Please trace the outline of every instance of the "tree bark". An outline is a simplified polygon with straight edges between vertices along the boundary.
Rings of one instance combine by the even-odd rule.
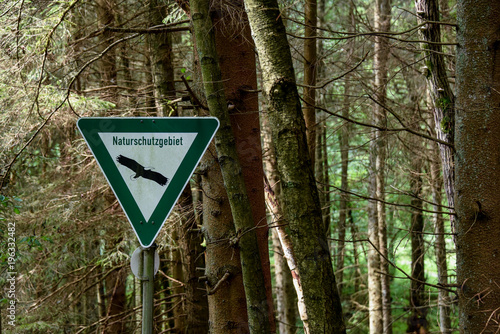
[[[438,273],[438,281],[440,285],[446,286],[448,283],[448,274],[446,250],[445,232],[444,223],[444,216],[438,211],[442,211],[442,206],[439,204],[442,203],[442,197],[443,181],[439,171],[441,169],[441,165],[437,162],[439,159],[439,148],[435,144],[432,150],[435,162],[431,162],[430,170],[432,186],[431,190],[433,203],[436,203],[432,209],[437,212],[434,215],[434,223],[435,241],[434,246],[435,250],[436,262]],[[441,288],[438,293],[439,321],[439,327],[442,334],[449,334],[452,332],[451,325],[449,292]]]
[[[171,107],[166,103],[175,96],[174,74],[172,44],[172,38],[170,33],[166,32],[155,34],[150,34],[147,36],[150,49],[149,55],[151,58],[151,66],[153,74],[155,97],[156,104],[159,116],[169,116],[173,111]],[[155,26],[162,25],[163,20],[167,15],[167,10],[166,5],[157,0],[149,0],[149,13],[151,26]]]
[[[290,235],[297,259],[297,265],[304,294],[304,299],[307,310],[307,318],[302,319],[312,333],[345,333],[341,306],[334,275],[323,223],[320,204],[306,139],[305,126],[296,84],[291,55],[277,1],[273,0],[246,0],[245,3],[263,74],[263,90],[269,102],[268,110],[283,195],[284,217],[290,227]]]
[[[259,253],[259,248],[252,213],[238,156],[228,111],[228,107],[222,83],[222,78],[218,62],[212,21],[209,14],[209,0],[197,0],[190,3],[193,24],[201,67],[203,80],[208,105],[211,114],[219,119],[220,127],[215,137],[215,144],[225,186],[228,196],[236,232],[230,239],[229,244],[237,247],[240,251],[241,268],[246,298],[248,321],[250,333],[270,333],[269,308],[265,286],[265,280]]]
[[[115,50],[112,48],[105,53],[101,59],[99,64],[102,77],[102,87],[108,87],[102,91],[104,99],[116,103],[117,101],[116,88],[112,87],[117,85],[117,77],[116,54]],[[113,26],[115,23],[115,14],[116,4],[114,0],[96,0],[96,5],[98,24],[99,28],[102,29],[109,26]],[[108,30],[104,30],[99,39],[99,51],[102,52],[112,43],[114,33]]]
[[[424,45],[425,55],[426,57],[424,73],[427,79],[430,89],[433,101],[433,108],[435,127],[437,138],[453,145],[455,127],[454,122],[455,96],[452,90],[448,79],[442,47],[439,43],[441,42],[441,28],[440,24],[434,23],[428,23],[420,29],[423,40],[430,42]],[[439,144],[443,173],[444,186],[447,196],[449,207],[454,208],[455,204],[454,167],[455,165],[452,147],[441,144]],[[416,11],[420,22],[428,21],[439,22],[439,4],[438,0],[415,0]],[[454,216],[450,214],[450,221],[452,228],[452,233],[454,230]]]
[[[272,237],[274,256],[275,296],[276,294],[276,318],[278,333],[283,334],[291,334],[295,333],[295,325],[298,313],[297,306],[297,294],[295,291],[292,276],[288,266],[284,251],[280,241],[279,234],[277,230],[277,226],[273,226],[272,231]],[[270,128],[267,115],[264,114],[262,118],[263,150],[265,153],[263,157],[265,169],[265,173],[271,189],[274,193],[278,201],[281,202],[280,197],[280,189],[279,178],[276,163],[276,159],[271,137],[271,128]],[[277,213],[280,218],[284,215],[281,210]],[[283,224],[283,221],[277,221],[276,224]]]
[[[497,174],[500,169],[500,82],[500,41],[499,28],[500,2],[460,0],[457,4],[457,17],[458,27],[456,111],[455,120],[456,208],[457,282],[459,286],[459,325],[461,333],[493,333],[498,331],[500,315],[500,263],[498,259],[500,252],[500,191],[500,179]]]
[[[303,110],[307,134],[308,147],[311,158],[311,162],[314,167],[315,163],[316,135],[316,114],[315,110],[316,100],[316,90],[314,87],[316,86],[317,66],[317,48],[316,44],[317,28],[317,0],[305,0],[305,28],[304,51],[304,103]]]
[[[269,320],[272,332],[275,331],[271,273],[269,255],[269,230],[266,219],[266,210],[264,194],[262,151],[257,88],[257,78],[255,50],[247,18],[243,6],[243,0],[227,1],[226,6],[212,7],[212,17],[215,35],[215,39],[224,90],[228,102],[230,118],[238,156],[241,166],[256,232],[259,245],[259,253],[265,279],[265,285],[269,308]]]
[[[425,263],[424,259],[425,249],[423,234],[424,230],[424,220],[422,211],[423,207],[423,202],[421,198],[422,194],[422,176],[421,178],[422,158],[417,155],[421,150],[420,144],[415,145],[416,153],[411,163],[412,167],[410,182],[411,192],[413,196],[410,202],[413,208],[411,215],[411,225],[410,229],[411,245],[411,276],[412,276],[410,292],[410,307],[411,315],[409,320],[407,333],[418,333],[426,330],[428,326],[426,318],[427,312],[425,308],[425,284]],[[415,143],[418,139],[413,141]]]
[[[207,297],[199,273],[201,273],[200,269],[205,266],[203,255],[204,250],[202,246],[203,239],[197,224],[190,185],[186,185],[177,204],[179,212],[181,216],[181,236],[179,240],[179,245],[182,254],[182,258],[185,287],[184,289],[185,299],[183,310],[185,313],[185,321],[176,325],[179,331],[176,333],[203,334],[208,332],[208,306]]]
[[[390,282],[388,274],[388,263],[386,259],[388,255],[387,244],[387,233],[385,205],[385,166],[387,141],[384,132],[376,131],[371,147],[373,178],[371,187],[372,197],[379,200],[371,204],[372,210],[369,226],[369,238],[379,250],[370,249],[369,260],[374,262],[369,265],[371,276],[368,281],[374,287],[368,290],[373,296],[369,297],[370,303],[370,333],[392,333]],[[376,36],[374,47],[374,71],[375,75],[374,84],[374,97],[377,102],[374,106],[373,123],[385,127],[387,121],[385,107],[386,99],[389,46],[388,39],[382,36]],[[375,0],[375,8],[374,27],[376,31],[385,32],[390,30],[391,8],[390,0]],[[380,328],[380,316],[382,320],[382,328]],[[378,295],[380,285],[380,296]],[[378,260],[374,259],[378,256]]]

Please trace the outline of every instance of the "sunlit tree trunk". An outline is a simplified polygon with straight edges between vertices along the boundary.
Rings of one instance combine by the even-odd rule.
[[[499,25],[500,1],[481,1],[459,0],[457,4],[458,42],[457,52],[456,87],[455,150],[456,213],[457,277],[459,312],[459,326],[461,333],[498,333],[500,314],[500,257],[500,220],[500,180],[499,176],[500,164],[500,134],[498,130],[500,122],[500,44]]]
[[[273,0],[246,0],[245,3],[262,70],[263,80],[263,90],[268,100],[268,111],[282,189],[284,218],[289,224],[291,238],[297,260],[297,266],[303,291],[307,317],[302,318],[305,328],[311,333],[345,333],[342,311],[324,228],[320,204],[306,139],[304,121],[297,89],[290,50],[277,2]]]

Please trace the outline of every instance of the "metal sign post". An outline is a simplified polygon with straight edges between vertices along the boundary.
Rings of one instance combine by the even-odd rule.
[[[143,294],[142,317],[142,334],[153,334],[153,321],[154,299],[154,286],[155,264],[154,257],[155,259],[155,253],[156,245],[154,242],[151,247],[144,249],[142,253],[143,255],[143,266],[142,289]]]
[[[155,118],[140,117],[124,118],[94,117],[96,118],[80,118],[77,123],[79,129],[102,170],[133,228],[142,247],[133,254],[131,260],[131,270],[142,281],[143,299],[142,322],[142,334],[153,334],[154,286],[154,276],[159,266],[159,256],[155,253],[156,245],[154,241],[174,206],[190,179],[203,154],[207,149],[219,126],[219,121],[212,117],[177,117]]]

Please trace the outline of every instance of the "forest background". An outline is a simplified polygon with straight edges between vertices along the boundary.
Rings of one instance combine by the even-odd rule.
[[[156,240],[162,264],[156,277],[154,325],[156,333],[495,333],[500,329],[499,235],[497,167],[500,163],[498,61],[500,5],[490,1],[418,0],[285,1],[257,0],[175,0],[71,0],[4,0],[0,5],[0,123],[1,130],[0,283],[0,331],[16,333],[139,333],[141,329],[141,282],[130,272],[130,255],[139,245],[118,203],[75,125],[82,116],[218,116],[222,127]],[[8,315],[15,304],[15,321]]]

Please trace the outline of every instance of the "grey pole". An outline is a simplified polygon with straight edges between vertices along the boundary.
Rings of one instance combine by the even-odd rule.
[[[154,242],[152,246],[143,250],[143,258],[144,262],[143,270],[143,278],[142,282],[143,286],[142,325],[142,334],[153,334],[153,321],[154,289],[154,257],[156,246]]]

